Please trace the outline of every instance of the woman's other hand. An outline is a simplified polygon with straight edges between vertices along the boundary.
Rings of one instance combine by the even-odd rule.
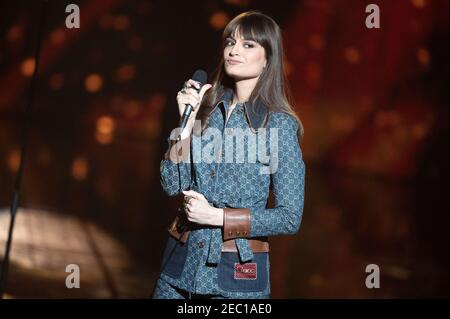
[[[187,218],[190,221],[202,225],[223,226],[223,209],[217,208],[211,206],[203,195],[199,193],[192,190],[187,191],[183,191],[184,196],[184,206]]]

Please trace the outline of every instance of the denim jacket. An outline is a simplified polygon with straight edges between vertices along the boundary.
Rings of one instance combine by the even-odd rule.
[[[294,118],[286,113],[272,111],[262,103],[238,103],[226,122],[232,91],[228,89],[212,110],[207,129],[201,134],[192,134],[190,145],[190,163],[185,161],[178,164],[168,159],[161,160],[160,170],[162,187],[169,196],[179,195],[182,190],[191,189],[204,195],[212,206],[220,208],[250,208],[250,234],[235,239],[238,253],[222,252],[223,235],[221,227],[199,226],[192,230],[186,243],[181,243],[169,236],[164,254],[160,277],[175,286],[193,293],[204,294],[220,294],[224,296],[249,298],[262,296],[270,294],[269,266],[269,253],[253,253],[246,239],[287,234],[294,234],[298,231],[302,218],[304,202],[305,166],[297,136],[298,124]],[[257,275],[241,278],[236,275],[236,268],[240,265],[250,265]],[[274,208],[266,208],[270,189],[274,196]]]

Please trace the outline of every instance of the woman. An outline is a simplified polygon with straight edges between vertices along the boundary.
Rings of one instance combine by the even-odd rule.
[[[183,209],[170,228],[170,235],[164,252],[160,275],[153,294],[153,298],[270,298],[269,263],[269,246],[267,237],[284,234],[295,234],[299,228],[303,211],[305,167],[299,142],[303,134],[301,123],[287,99],[283,71],[283,50],[279,26],[269,16],[256,12],[246,12],[234,18],[226,27],[223,33],[223,57],[212,84],[206,84],[202,87],[193,80],[188,80],[176,98],[182,115],[186,104],[192,105],[194,109],[178,143],[169,138],[169,148],[161,165],[161,181],[165,192],[170,196],[183,195]],[[275,199],[273,208],[266,208],[271,189]]]

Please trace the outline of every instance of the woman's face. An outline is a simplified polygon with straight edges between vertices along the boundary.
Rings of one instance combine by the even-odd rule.
[[[259,77],[267,63],[265,55],[265,51],[263,47],[255,41],[243,39],[237,31],[235,34],[226,38],[224,52],[224,65],[226,74],[235,80],[239,80],[255,78]]]

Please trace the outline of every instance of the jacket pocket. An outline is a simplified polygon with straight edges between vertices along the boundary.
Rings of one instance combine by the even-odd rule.
[[[188,242],[189,240],[185,243],[180,242],[171,236],[169,236],[163,255],[163,260],[161,268],[162,272],[163,273],[175,279],[180,277],[181,275],[186,261],[188,249]]]
[[[254,258],[250,262],[240,263],[238,253],[228,252],[222,253],[221,261],[218,266],[217,273],[218,271],[218,285],[222,290],[232,292],[256,292],[265,290],[268,285],[269,272],[268,263],[268,253],[254,253]]]

